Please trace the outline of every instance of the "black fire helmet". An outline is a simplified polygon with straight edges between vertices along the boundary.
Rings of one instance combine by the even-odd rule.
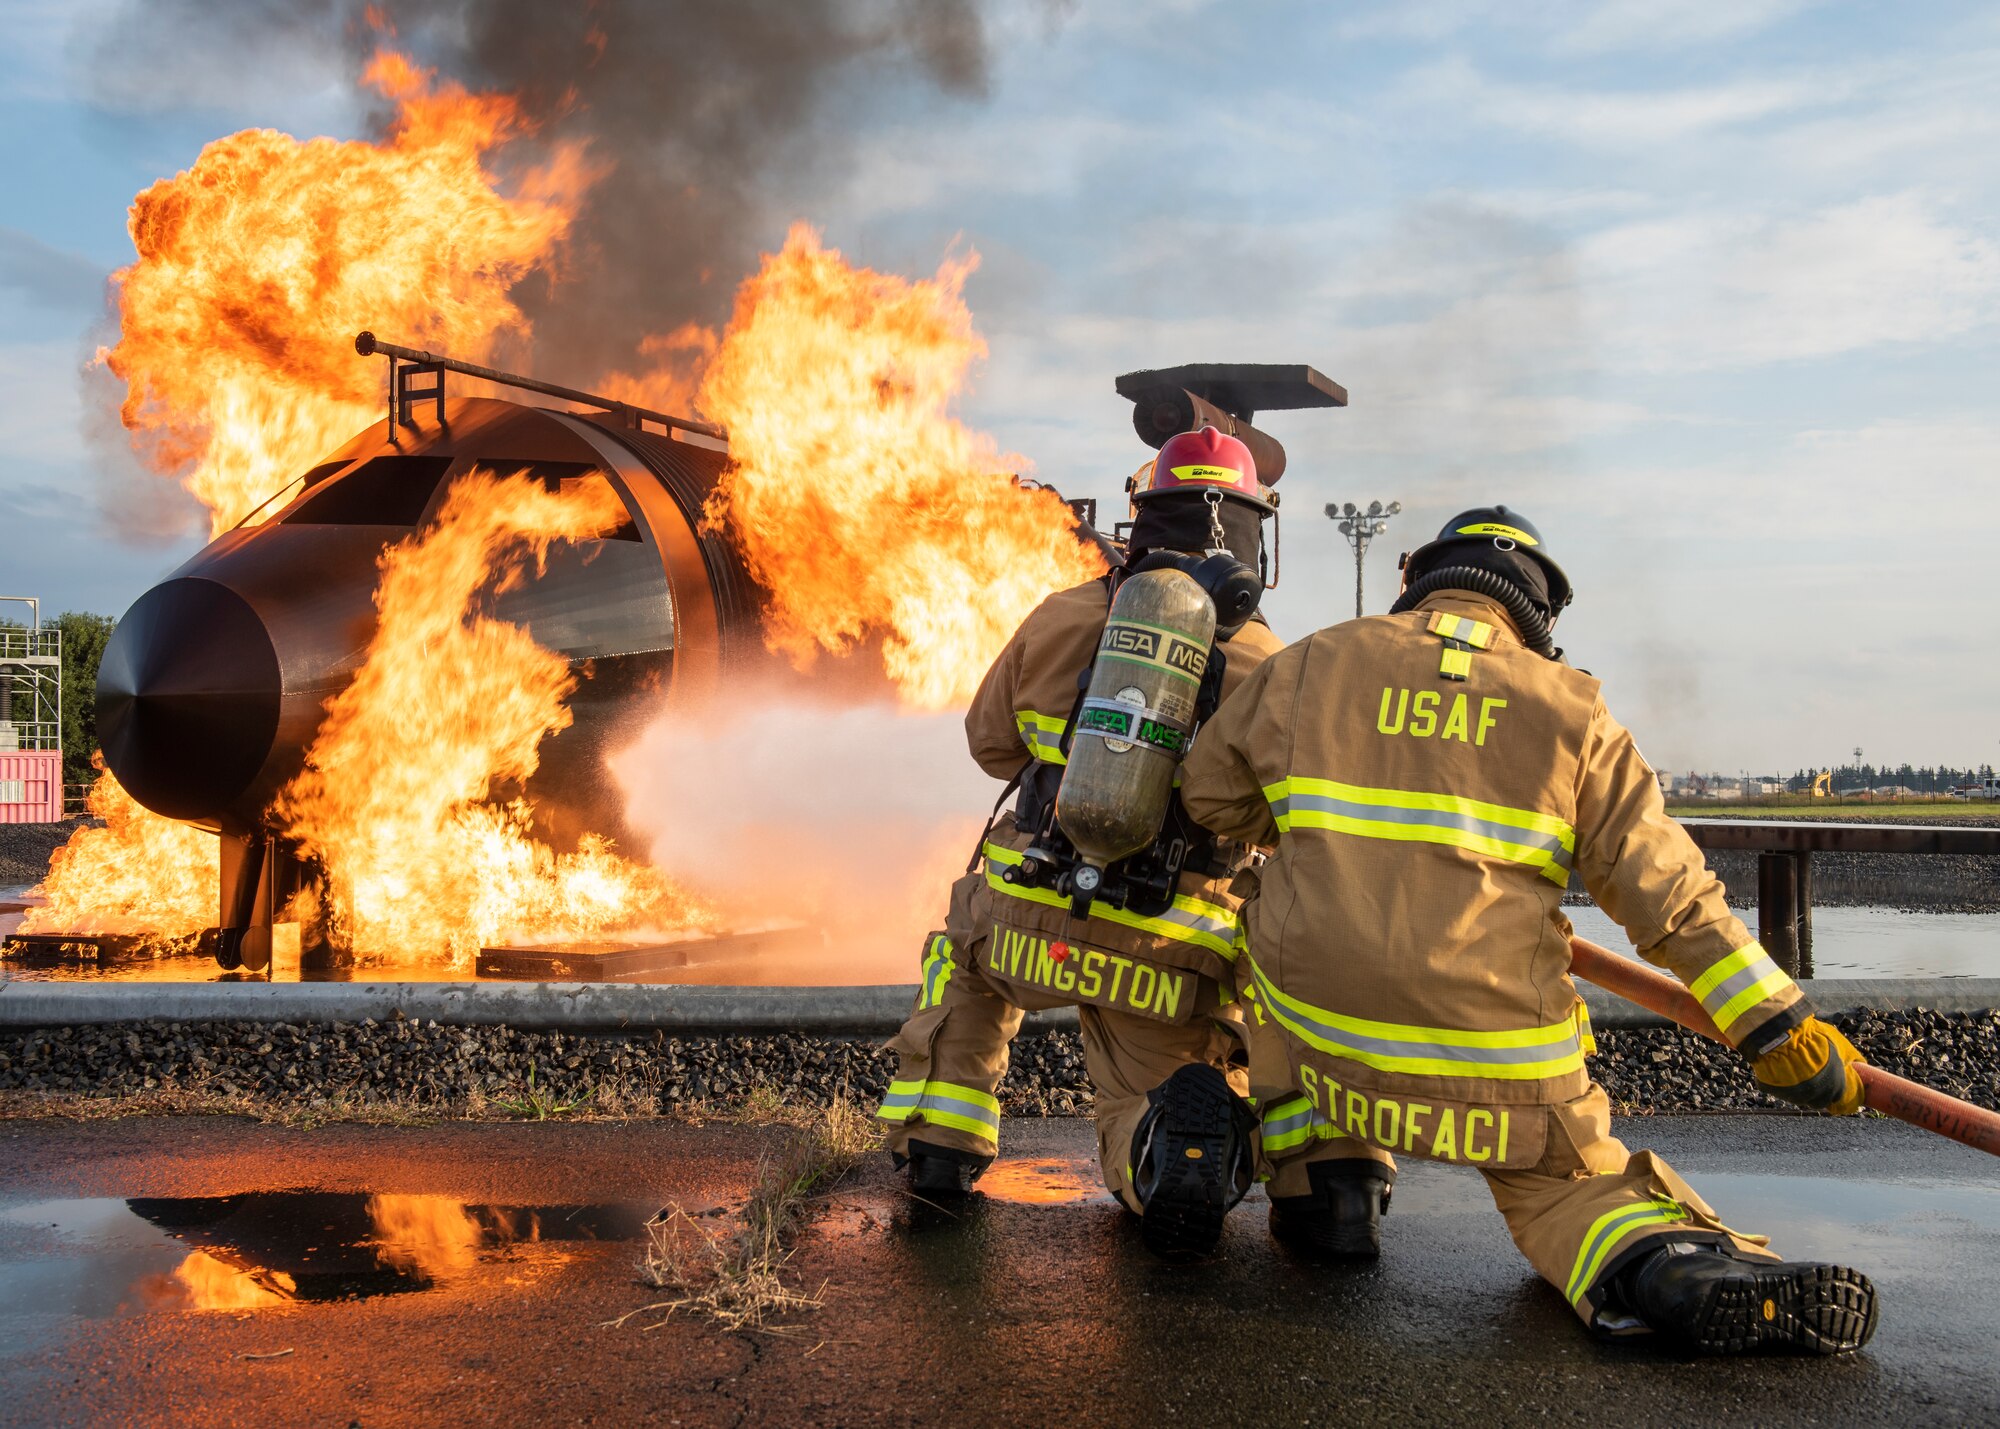
[[[1413,583],[1429,571],[1460,564],[1486,569],[1515,580],[1532,596],[1541,597],[1545,586],[1550,615],[1558,614],[1572,601],[1573,591],[1568,577],[1547,553],[1542,536],[1529,518],[1502,505],[1465,510],[1447,521],[1435,539],[1401,558],[1407,581]]]

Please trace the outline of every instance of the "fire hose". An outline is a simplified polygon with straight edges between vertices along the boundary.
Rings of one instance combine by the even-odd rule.
[[[1872,1110],[2000,1157],[2000,1115],[1865,1063],[1857,1069],[1865,1089],[1865,1105]],[[1673,979],[1644,965],[1581,938],[1571,938],[1571,973],[1710,1039],[1727,1043],[1701,1004]]]

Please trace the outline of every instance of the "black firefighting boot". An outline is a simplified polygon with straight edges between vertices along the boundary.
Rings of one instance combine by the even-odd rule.
[[[1735,1354],[1771,1349],[1830,1355],[1859,1349],[1871,1338],[1878,1316],[1876,1294],[1870,1281],[1858,1271],[1830,1264],[1771,1262],[1740,1259],[1717,1246],[1671,1243],[1638,1260],[1618,1275],[1619,1298],[1655,1331],[1704,1353]]]
[[[1278,1241],[1326,1256],[1374,1259],[1380,1254],[1380,1217],[1389,1207],[1395,1171],[1375,1161],[1356,1158],[1311,1163],[1307,1168],[1311,1191],[1305,1195],[1271,1198],[1271,1232]]]
[[[1246,1195],[1255,1175],[1250,1142],[1256,1122],[1246,1103],[1230,1089],[1222,1071],[1206,1063],[1189,1063],[1148,1094],[1150,1106],[1135,1133],[1132,1154],[1132,1187],[1143,1208],[1141,1236],[1148,1248],[1167,1259],[1184,1259],[1210,1253],[1219,1239],[1226,1212]]]
[[[915,1140],[908,1142],[907,1154],[896,1154],[893,1158],[899,1169],[907,1166],[912,1190],[920,1197],[945,1198],[960,1198],[972,1191],[975,1182],[993,1162],[993,1157]]]

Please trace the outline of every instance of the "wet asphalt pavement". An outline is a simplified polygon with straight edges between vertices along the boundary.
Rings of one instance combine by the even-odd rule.
[[[0,1424],[1037,1424],[1990,1423],[2000,1419],[2000,1164],[1894,1123],[1734,1115],[1625,1121],[1625,1139],[1662,1150],[1738,1228],[1770,1231],[1789,1256],[1846,1258],[1876,1278],[1886,1310],[1871,1348],[1846,1360],[1684,1361],[1646,1347],[1596,1345],[1515,1255],[1476,1175],[1421,1163],[1405,1168],[1377,1268],[1332,1270],[1293,1262],[1268,1241],[1261,1196],[1237,1209],[1219,1261],[1196,1269],[1157,1265],[1092,1177],[1086,1121],[1012,1121],[993,1195],[956,1218],[927,1218],[878,1163],[840,1191],[793,1261],[795,1280],[825,1287],[827,1306],[782,1337],[732,1334],[679,1318],[651,1330],[605,1323],[654,1297],[634,1277],[639,1219],[662,1206],[724,1211],[750,1182],[774,1132],[650,1123],[284,1128],[221,1118],[0,1122]]]

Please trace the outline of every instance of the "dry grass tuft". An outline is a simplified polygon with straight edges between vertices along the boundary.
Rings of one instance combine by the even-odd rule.
[[[639,1267],[642,1284],[676,1293],[620,1316],[612,1326],[651,1316],[644,1329],[658,1328],[680,1312],[705,1318],[726,1330],[786,1334],[793,1331],[768,1323],[773,1316],[822,1308],[824,1285],[809,1293],[786,1283],[783,1275],[791,1255],[790,1245],[824,1197],[880,1141],[871,1118],[843,1095],[825,1108],[793,1109],[784,1122],[792,1128],[777,1151],[763,1159],[733,1236],[726,1237],[708,1229],[676,1205],[649,1226],[649,1245]],[[762,1123],[776,1119],[772,1108],[759,1098],[754,1108],[745,1108]]]

